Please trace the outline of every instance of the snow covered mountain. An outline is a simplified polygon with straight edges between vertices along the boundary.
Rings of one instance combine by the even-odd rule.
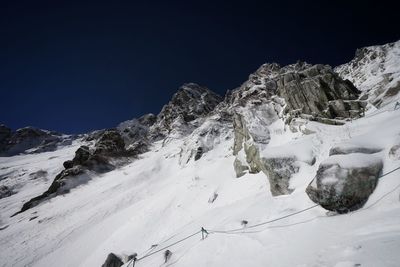
[[[121,123],[114,129],[101,130],[75,137],[71,137],[42,130],[12,131],[5,126],[0,126],[0,192],[0,266],[160,266],[398,266],[400,242],[400,112],[395,103],[399,101],[400,57],[399,42],[357,50],[355,59],[334,69],[326,65],[313,65],[301,62],[282,67],[277,64],[264,64],[239,87],[226,93],[224,99],[203,86],[191,83],[182,86],[158,115],[149,114]]]
[[[398,94],[400,91],[400,41],[386,44],[385,45],[365,47],[357,50],[354,59],[348,63],[342,65],[335,68],[335,71],[344,79],[348,79],[359,89],[363,92],[364,98],[369,100],[373,105],[379,107],[387,104],[392,103],[398,99]]]

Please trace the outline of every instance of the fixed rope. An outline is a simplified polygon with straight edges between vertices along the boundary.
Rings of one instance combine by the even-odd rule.
[[[288,214],[284,216],[263,222],[248,226],[229,230],[214,230],[206,229],[203,227],[198,231],[183,238],[169,245],[163,247],[159,249],[145,255],[139,258],[135,257],[129,261],[127,266],[129,267],[132,262],[132,267],[134,267],[136,262],[140,261],[155,254],[165,250],[190,238],[198,234],[202,233],[202,241],[209,234],[215,233],[234,234],[239,234],[238,230],[239,231],[255,228],[260,226],[265,225],[285,219],[305,212],[319,206],[319,204],[316,204],[296,212]],[[391,193],[395,191],[400,188],[400,184],[390,191],[386,193],[379,199],[369,206],[360,210],[368,209],[375,205]],[[317,218],[323,216],[317,216],[317,217],[300,222],[291,224],[290,225],[272,226],[276,228],[281,227],[288,227],[311,221]],[[400,166],[379,176],[378,179],[386,176],[398,170],[400,170]],[[242,233],[255,233],[260,232],[265,230],[260,230],[262,231],[244,232]],[[179,233],[167,239],[168,240],[178,235]]]
[[[247,228],[239,228],[228,230],[210,230],[211,233],[230,233],[238,231],[241,231],[245,229],[249,229],[264,225],[269,224],[273,222],[279,221],[285,219],[299,214],[319,206],[319,204],[315,204],[315,205],[309,207],[293,213],[277,218],[271,220],[256,224],[248,226],[245,227]]]

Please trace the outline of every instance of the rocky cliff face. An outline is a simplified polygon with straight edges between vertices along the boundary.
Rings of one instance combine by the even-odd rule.
[[[278,120],[284,120],[288,125],[296,123],[297,118],[305,118],[309,120],[316,120],[323,123],[341,124],[340,120],[362,116],[365,103],[357,99],[360,92],[349,81],[341,79],[329,66],[321,65],[312,65],[305,63],[300,62],[280,68],[279,64],[266,64],[262,66],[238,89],[232,92],[228,99],[230,110],[233,116],[234,138],[233,152],[236,156],[234,167],[238,177],[242,176],[248,171],[252,173],[263,171],[269,178],[271,186],[271,192],[276,195],[289,193],[289,181],[291,176],[299,170],[296,164],[297,159],[295,155],[286,157],[267,157],[259,156],[261,152],[266,149],[270,139],[270,126]]]
[[[377,107],[392,103],[397,97],[400,91],[400,41],[390,43],[383,45],[373,46],[357,49],[354,59],[348,63],[339,66],[334,69],[342,78],[350,80],[358,89],[362,91],[362,99],[368,99],[370,103],[371,103]]]

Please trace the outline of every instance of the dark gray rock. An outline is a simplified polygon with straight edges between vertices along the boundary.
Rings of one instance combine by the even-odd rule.
[[[92,171],[99,173],[109,172],[117,167],[113,164],[125,163],[125,158],[139,152],[139,146],[130,150],[125,150],[125,144],[123,139],[117,130],[105,130],[99,137],[93,149],[91,149],[87,146],[82,146],[78,148],[73,159],[63,163],[65,169],[58,174],[55,178],[47,191],[40,195],[30,200],[24,204],[20,212],[22,212],[35,206],[49,199],[58,195],[68,193],[70,189],[87,182],[90,178],[87,172]]]
[[[196,119],[203,118],[213,111],[216,106],[222,101],[222,97],[211,91],[205,87],[203,87],[194,83],[188,83],[181,86],[177,92],[173,96],[170,102],[162,108],[161,112],[157,115],[157,120],[151,130],[152,139],[155,139],[164,137],[173,130],[180,130],[176,127],[182,127],[184,132],[185,132]]]
[[[202,156],[203,154],[203,149],[202,147],[198,147],[194,158],[195,161],[199,160]]]
[[[71,189],[81,184],[85,183],[89,180],[89,176],[86,174],[84,169],[80,166],[75,166],[75,167],[61,171],[55,178],[48,190],[43,193],[43,194],[31,199],[22,206],[21,210],[13,215],[14,216],[29,209],[34,207],[47,200],[58,195],[68,193],[70,189]]]
[[[114,129],[110,129],[110,130],[105,131],[97,142],[95,146],[95,149],[94,154],[97,154],[105,156],[124,156],[126,151],[125,148],[125,143],[121,135],[118,131]]]
[[[267,174],[270,185],[270,190],[273,196],[285,194],[289,194],[293,191],[289,189],[290,177],[291,179],[292,175],[298,172],[299,168],[296,164],[294,158],[286,157],[288,158],[263,158],[261,159],[263,171]]]
[[[355,103],[360,93],[349,81],[342,80],[329,66],[321,65],[312,65],[304,64],[293,69],[277,77],[277,93],[286,100],[287,105],[286,110],[300,110],[304,114],[316,115],[320,117],[334,118],[339,117],[350,117],[349,111],[350,107],[341,102],[343,100],[353,100]],[[327,112],[330,106],[334,106],[339,114],[332,112]],[[337,102],[331,102],[336,100],[340,100]]]
[[[83,165],[88,161],[91,154],[90,155],[90,150],[88,146],[80,146],[75,153],[75,156],[72,161],[73,163],[73,165]]]
[[[326,162],[321,164],[314,179],[307,188],[306,192],[312,201],[319,204],[324,208],[328,210],[344,213],[358,209],[363,206],[376,187],[383,165],[381,160],[371,155],[361,154],[351,154],[347,155],[339,155],[333,156]],[[352,162],[357,162],[352,166]]]
[[[340,146],[340,145],[330,149],[329,154],[329,156],[336,155],[341,155],[354,153],[373,154],[382,151],[382,149],[380,148],[368,147],[350,146],[352,145],[346,146]]]
[[[125,147],[135,143],[140,142],[149,142],[150,128],[156,122],[157,118],[154,114],[147,114],[137,119],[130,120],[120,123],[117,127],[118,132],[120,133],[125,142]]]
[[[122,260],[117,256],[113,253],[111,253],[107,256],[106,260],[102,265],[102,267],[119,267],[123,265],[124,264]]]
[[[64,162],[63,165],[65,169],[67,169],[72,168],[74,164],[72,160],[68,160]]]
[[[12,195],[16,193],[14,192],[9,188],[6,186],[2,185],[1,187],[0,185],[0,199],[11,196]]]

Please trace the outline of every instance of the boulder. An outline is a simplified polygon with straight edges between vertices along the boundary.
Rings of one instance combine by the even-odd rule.
[[[6,186],[2,185],[1,187],[0,185],[0,199],[7,197],[8,197],[14,194],[14,193],[11,189]]]
[[[111,253],[107,256],[106,260],[102,265],[102,267],[119,267],[123,265],[124,264],[122,260],[117,256],[113,253]]]
[[[263,158],[261,159],[263,171],[267,175],[270,185],[270,190],[273,196],[285,194],[289,194],[293,191],[289,189],[290,177],[299,171],[299,167],[295,163],[296,159],[291,157],[281,157],[279,158]]]
[[[72,168],[74,164],[72,160],[68,160],[64,162],[63,165],[65,169],[67,169]]]
[[[151,138],[149,139],[157,139],[164,138],[172,132],[178,134],[187,134],[194,130],[197,119],[203,118],[213,111],[216,106],[222,101],[222,97],[213,92],[207,88],[194,83],[186,83],[179,88],[167,105],[165,105],[157,116],[156,122],[152,125],[150,134]]]
[[[363,206],[376,187],[383,165],[382,160],[376,156],[368,154],[353,153],[346,155],[335,155],[330,157],[320,165],[316,175],[312,182],[307,186],[306,192],[312,201],[319,204],[324,208],[328,210],[344,213],[358,209]]]
[[[11,129],[2,124],[0,126],[0,152],[5,148],[8,142],[11,137],[12,133]]]

